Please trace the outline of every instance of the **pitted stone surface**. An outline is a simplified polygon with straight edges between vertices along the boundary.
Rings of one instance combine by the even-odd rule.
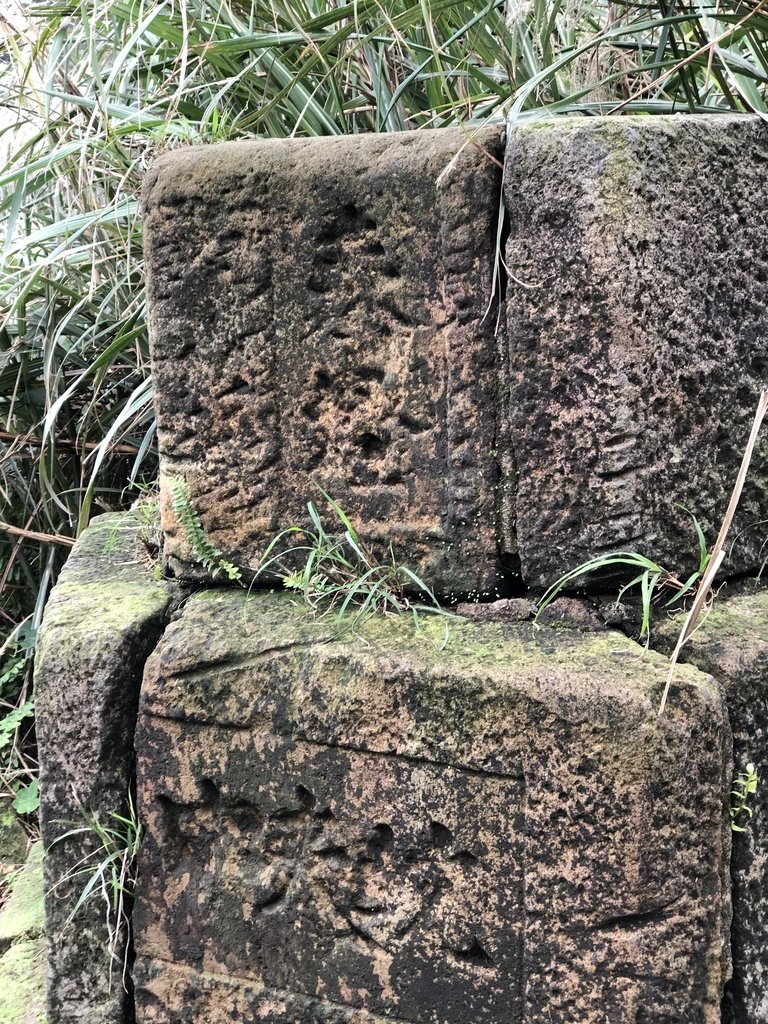
[[[768,590],[762,589],[729,597],[725,588],[699,628],[682,651],[681,658],[715,677],[723,687],[733,734],[734,773],[742,773],[749,762],[755,764],[760,780],[756,794],[749,799],[753,817],[742,816],[738,823],[745,831],[733,834],[731,862],[734,916],[732,936],[733,978],[728,987],[723,1009],[723,1024],[761,1024],[768,1019],[768,965],[765,958],[766,938],[768,931]],[[664,649],[673,648],[680,626],[679,618],[655,631],[655,643]]]
[[[568,119],[517,127],[506,143],[505,197],[510,225],[505,259],[508,267],[509,405],[511,440],[518,469],[517,530],[523,576],[530,585],[545,585],[590,557],[611,550],[640,550],[677,573],[697,567],[697,544],[689,517],[674,504],[686,505],[699,519],[710,544],[714,541],[735,479],[768,366],[768,205],[764,200],[768,161],[768,125],[755,117],[688,117]],[[742,533],[729,564],[730,572],[758,565],[762,534],[754,526],[768,511],[768,451],[763,444],[755,456],[732,536]]]
[[[105,826],[114,825],[113,813],[125,814],[134,768],[133,739],[143,667],[162,630],[172,594],[169,585],[154,579],[140,539],[140,524],[132,515],[99,516],[79,538],[48,602],[36,652],[35,683],[38,741],[41,766],[40,826],[46,853],[44,862],[46,934],[48,942],[48,1019],[51,1024],[129,1024],[133,1019],[132,995],[120,982],[124,944],[116,948],[116,963],[110,963],[104,904],[100,896],[86,902],[71,923],[69,919],[89,878],[72,874],[104,852],[86,825],[94,817]]]
[[[655,715],[667,663],[612,632],[592,635],[525,624],[458,623],[443,646],[443,622],[427,622],[417,636],[407,620],[368,620],[360,635],[338,638],[334,622],[311,621],[283,595],[208,591],[191,599],[147,663],[137,739],[141,812],[147,829],[136,910],[138,1020],[168,1024],[189,1018],[190,1008],[214,1024],[238,1013],[243,1021],[364,1024],[393,1019],[412,1024],[526,1024],[672,1021],[715,1024],[729,964],[726,795],[730,774],[730,734],[715,681],[690,667],[682,668],[668,717]]]
[[[500,190],[501,133],[495,128],[470,141],[465,133],[452,129],[425,133],[226,144],[180,151],[161,158],[148,175],[144,200],[150,329],[164,492],[168,476],[184,476],[211,541],[236,563],[252,567],[277,531],[306,522],[306,500],[324,504],[314,484],[322,486],[359,525],[361,535],[386,551],[388,544],[440,594],[493,590],[498,578],[497,519],[504,497],[498,487],[495,373],[497,307],[492,294],[494,247]],[[167,553],[180,559],[190,556],[166,498],[163,508]]]

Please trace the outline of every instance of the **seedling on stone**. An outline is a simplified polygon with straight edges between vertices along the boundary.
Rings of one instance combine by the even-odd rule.
[[[734,832],[747,832],[746,826],[753,816],[753,811],[749,804],[749,800],[756,793],[759,779],[754,763],[748,763],[743,772],[739,773],[734,780],[731,792],[732,802],[729,810],[730,814],[731,827]],[[738,823],[743,821],[743,825]]]
[[[686,580],[682,580],[675,574],[641,553],[629,551],[616,551],[587,561],[560,577],[543,595],[538,605],[536,617],[565,590],[585,576],[609,570],[624,570],[633,577],[619,591],[616,600],[617,605],[631,588],[639,587],[642,611],[640,639],[648,643],[650,636],[650,622],[652,606],[665,592],[673,592],[662,607],[670,607],[689,595],[706,571],[710,558],[701,526],[693,514],[683,506],[677,505],[691,516],[699,545],[699,566]]]
[[[219,573],[223,573],[232,581],[241,581],[241,572],[232,562],[223,558],[222,552],[215,548],[206,535],[201,523],[199,515],[191,501],[188,485],[180,478],[170,478],[169,483],[172,508],[195,559],[215,578]]]
[[[340,622],[352,612],[351,625],[376,611],[388,614],[411,614],[417,627],[419,614],[430,613],[453,617],[440,604],[429,586],[406,566],[399,563],[391,547],[388,561],[381,564],[361,538],[346,513],[323,489],[318,487],[341,526],[340,536],[328,534],[313,501],[307,503],[310,527],[291,526],[276,535],[266,549],[256,570],[256,576],[267,574],[280,576],[285,587],[301,594],[308,608],[317,616],[335,612]],[[415,600],[408,596],[409,591],[420,595]]]

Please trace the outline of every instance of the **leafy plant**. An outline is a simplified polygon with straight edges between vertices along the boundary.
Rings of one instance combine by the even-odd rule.
[[[750,799],[756,794],[759,780],[754,763],[748,763],[745,767],[744,771],[739,773],[734,780],[731,792],[731,805],[729,811],[730,815],[731,827],[734,832],[747,832],[746,826],[753,816],[753,811],[749,804]],[[745,823],[740,826],[740,821]]]
[[[381,563],[361,538],[343,509],[319,487],[341,527],[338,537],[328,533],[313,502],[307,502],[310,527],[292,526],[282,531],[270,542],[255,571],[256,577],[267,574],[280,576],[285,587],[300,594],[313,614],[320,616],[335,612],[340,623],[349,612],[352,617],[346,622],[353,625],[374,612],[389,614],[411,614],[418,629],[420,614],[429,613],[451,616],[441,606],[430,588],[412,570],[398,562],[390,545],[388,562]],[[409,595],[409,591],[420,595],[415,601]]]
[[[662,607],[670,607],[689,595],[706,571],[710,558],[701,526],[695,516],[682,506],[676,506],[691,515],[699,546],[699,567],[684,580],[679,579],[678,575],[638,552],[620,551],[610,553],[588,560],[562,576],[549,587],[538,603],[536,617],[563,592],[585,576],[610,570],[622,570],[633,577],[620,588],[616,600],[617,605],[630,589],[639,588],[642,613],[640,637],[648,643],[650,638],[650,622],[653,603],[661,598],[662,594],[672,592]]]
[[[13,808],[20,814],[34,813],[38,806],[37,783],[37,766],[34,756],[34,700],[32,696],[32,661],[36,631],[31,620],[25,620],[14,630],[0,649],[0,783],[13,798]]]
[[[231,581],[241,581],[241,571],[230,561],[224,559],[221,552],[212,545],[203,528],[197,511],[191,501],[188,485],[180,478],[170,478],[168,483],[172,502],[172,508],[194,557],[214,578],[222,571]]]
[[[73,828],[58,837],[52,845],[77,837],[90,839],[94,848],[56,883],[54,890],[83,879],[84,884],[65,923],[65,929],[69,927],[84,907],[94,900],[101,900],[105,907],[105,916],[108,932],[108,951],[110,959],[110,985],[113,964],[120,963],[124,986],[126,981],[131,930],[130,910],[137,879],[137,859],[143,836],[143,827],[139,821],[133,797],[129,792],[127,814],[110,812],[105,823],[94,815],[87,816],[84,824]]]

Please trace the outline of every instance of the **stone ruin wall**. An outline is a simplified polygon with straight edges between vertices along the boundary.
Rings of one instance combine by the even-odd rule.
[[[37,661],[43,832],[48,844],[83,810],[105,814],[122,807],[135,766],[145,838],[134,915],[135,960],[129,992],[109,982],[103,914],[96,906],[61,935],[73,898],[57,883],[88,849],[87,836],[60,842],[47,853],[50,1024],[257,1020],[277,1024],[715,1024],[764,1024],[768,1017],[768,908],[764,787],[749,832],[732,838],[727,808],[733,768],[752,760],[767,778],[768,593],[754,590],[720,601],[686,652],[667,715],[656,715],[668,662],[587,613],[557,629],[521,620],[440,622],[368,621],[352,638],[296,608],[289,595],[211,585],[195,564],[170,500],[170,480],[183,478],[211,542],[236,564],[251,568],[276,532],[303,520],[315,483],[332,495],[376,546],[392,548],[443,597],[506,595],[542,587],[589,556],[634,548],[682,571],[695,567],[693,529],[676,502],[693,510],[710,539],[718,530],[768,364],[768,127],[756,118],[715,116],[573,120],[520,126],[506,143],[498,129],[232,144],[176,152],[160,159],[148,176],[144,204],[165,552],[177,581],[154,579],[131,516],[97,520],[81,538],[48,606]],[[765,535],[749,525],[768,517],[768,456],[758,450],[737,521],[730,573],[755,571]],[[674,625],[654,635],[660,652],[674,644]]]

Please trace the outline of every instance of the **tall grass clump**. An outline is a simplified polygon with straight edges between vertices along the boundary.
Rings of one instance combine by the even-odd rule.
[[[151,481],[155,473],[154,426],[147,346],[138,196],[143,173],[156,154],[170,147],[243,138],[395,131],[565,114],[768,111],[768,0],[722,0],[679,7],[668,2],[610,3],[599,0],[230,0],[71,0],[30,4],[19,0],[0,17],[4,50],[0,62],[0,211],[3,264],[0,288],[0,643],[24,682],[0,692],[0,709],[31,700],[29,655],[48,591],[75,538],[95,513],[130,502],[132,485]],[[15,732],[16,772],[5,780],[16,791],[34,760],[24,756]]]

